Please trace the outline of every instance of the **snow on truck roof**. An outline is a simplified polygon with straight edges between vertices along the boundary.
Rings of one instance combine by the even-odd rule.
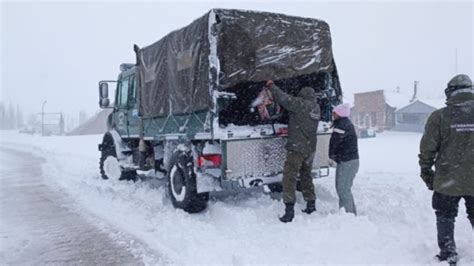
[[[155,117],[173,114],[187,114],[212,108],[212,90],[223,90],[244,82],[261,82],[269,79],[280,80],[315,73],[328,73],[337,92],[340,96],[340,85],[332,52],[330,32],[328,24],[321,20],[266,12],[226,9],[213,9],[187,26],[168,34],[158,41],[138,51],[139,95],[141,102],[140,111],[144,117]]]

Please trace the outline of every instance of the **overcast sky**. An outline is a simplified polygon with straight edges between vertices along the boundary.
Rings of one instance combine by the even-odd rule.
[[[98,81],[102,79],[116,79],[121,62],[134,62],[133,43],[143,47],[156,41],[171,31],[186,25],[212,8],[219,7],[268,11],[322,19],[328,22],[331,28],[334,52],[343,90],[346,94],[377,89],[394,90],[399,85],[402,92],[411,93],[414,79],[420,81],[421,95],[425,97],[442,97],[446,83],[456,72],[455,55],[457,49],[457,72],[469,74],[473,78],[474,45],[473,36],[473,1],[459,2],[381,2],[281,2],[206,2],[197,1],[193,2],[118,2],[98,3],[94,2],[62,3],[17,3],[1,2],[1,101],[18,103],[27,112],[39,112],[43,101],[47,99],[46,112],[61,111],[72,115],[83,109],[91,114],[98,110]]]

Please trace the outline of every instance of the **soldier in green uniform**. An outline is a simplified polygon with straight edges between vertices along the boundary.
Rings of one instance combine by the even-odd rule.
[[[315,202],[316,198],[311,175],[313,161],[316,149],[317,133],[318,124],[320,119],[320,108],[313,88],[307,87],[302,88],[296,98],[284,92],[271,82],[273,81],[268,81],[267,86],[271,91],[276,102],[289,112],[288,141],[286,146],[287,152],[287,158],[284,165],[282,185],[283,183],[283,200],[285,204],[285,214],[279,219],[283,222],[291,222],[294,217],[294,207],[296,199],[295,193],[298,173],[300,179],[303,196],[307,204],[306,208],[301,211],[310,214],[316,210]]]
[[[421,177],[429,189],[434,191],[432,202],[436,215],[438,237],[438,245],[441,252],[435,257],[440,261],[447,261],[452,264],[456,264],[457,258],[456,246],[454,239],[454,224],[460,200],[464,199],[470,224],[474,226],[474,92],[471,79],[466,75],[458,75],[450,80],[445,91],[447,98],[447,106],[432,113],[427,122],[424,134],[420,144],[419,164],[421,169]]]

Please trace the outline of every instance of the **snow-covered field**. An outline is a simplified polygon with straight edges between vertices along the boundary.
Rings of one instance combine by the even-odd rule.
[[[435,216],[431,206],[431,192],[427,190],[418,175],[417,157],[420,134],[391,132],[380,134],[375,139],[360,139],[361,168],[356,178],[353,190],[359,215],[355,216],[338,211],[338,201],[334,186],[334,175],[315,180],[318,212],[311,216],[298,212],[293,223],[281,224],[276,217],[283,212],[283,204],[276,198],[259,191],[214,197],[203,213],[191,215],[172,207],[163,188],[155,188],[144,182],[119,182],[101,180],[98,171],[99,152],[96,148],[102,136],[60,137],[44,137],[22,135],[12,132],[2,132],[0,146],[30,152],[45,159],[42,173],[49,185],[70,195],[72,208],[82,215],[103,221],[97,225],[111,227],[131,235],[146,245],[145,250],[152,250],[160,255],[160,261],[176,264],[334,264],[438,264],[431,259],[438,251],[436,240]],[[464,204],[462,201],[456,224],[456,238],[460,260],[459,265],[474,265],[474,239],[471,227],[466,217]],[[303,208],[304,202],[299,194],[297,208]]]

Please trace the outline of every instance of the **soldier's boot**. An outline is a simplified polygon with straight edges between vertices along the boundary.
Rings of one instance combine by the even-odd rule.
[[[445,254],[441,253],[437,255],[436,254],[435,259],[440,262],[446,261],[449,265],[456,265],[458,260],[458,258],[457,254]]]
[[[435,257],[439,261],[445,261],[451,264],[455,264],[458,258],[456,250],[456,247],[454,239],[454,218],[450,217],[445,217],[437,214],[437,222],[438,240],[438,244],[440,248],[440,253]]]
[[[301,211],[308,214],[310,214],[316,211],[316,209],[315,200],[311,200],[313,201],[307,201],[307,203],[306,208]]]
[[[281,222],[286,223],[290,222],[293,220],[294,216],[294,203],[285,203],[285,214],[281,217],[279,219]]]

